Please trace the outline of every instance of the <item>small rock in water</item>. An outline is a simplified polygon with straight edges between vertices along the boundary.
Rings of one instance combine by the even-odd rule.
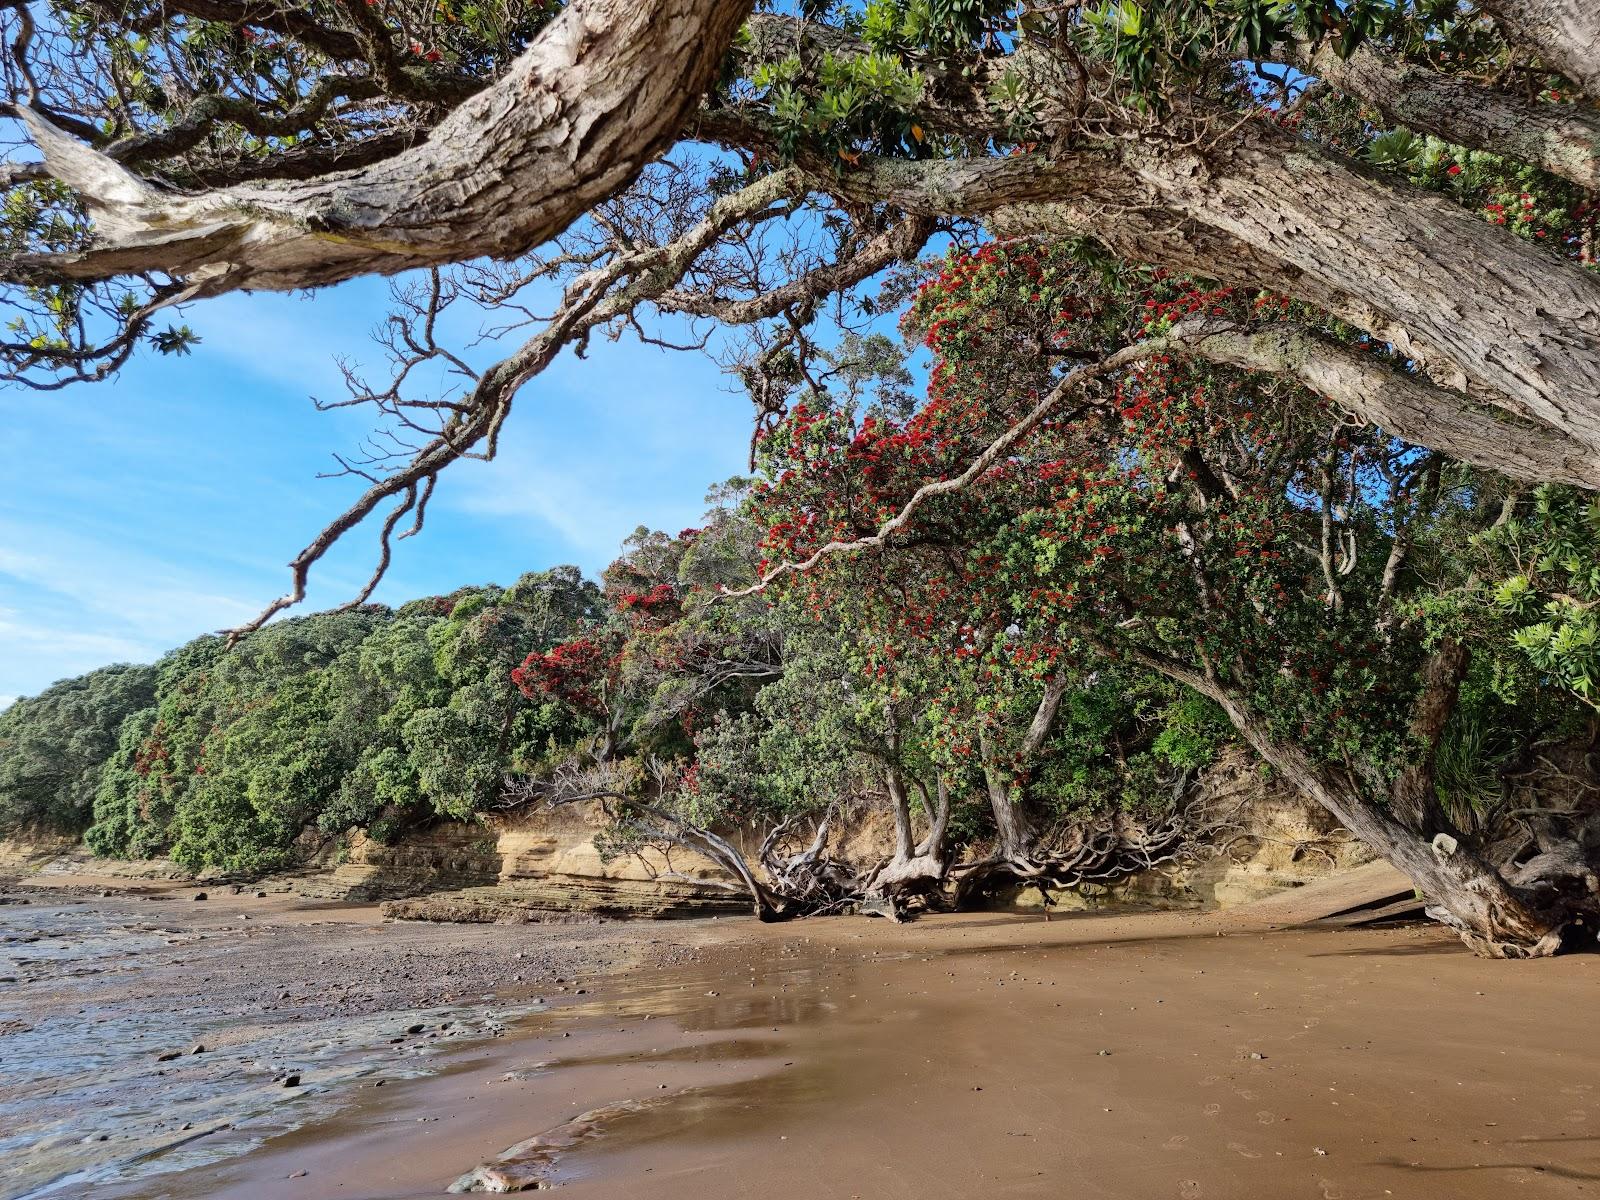
[[[189,1051],[189,1055],[197,1055],[205,1053],[207,1048],[203,1043],[196,1043]]]
[[[422,1033],[426,1027],[422,1024],[418,1023],[407,1026],[406,1033],[413,1035]]]
[[[283,1081],[282,1086],[286,1088],[295,1088],[301,1086],[301,1076],[297,1073],[290,1073]]]
[[[177,1051],[168,1051],[157,1055],[156,1062],[166,1062],[174,1060],[181,1056],[181,1052]]]

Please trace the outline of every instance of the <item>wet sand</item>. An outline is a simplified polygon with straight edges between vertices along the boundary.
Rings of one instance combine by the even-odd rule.
[[[694,955],[696,943],[723,936],[715,921],[680,930],[595,923],[544,926],[464,927],[384,923],[376,906],[329,904],[220,888],[54,877],[0,887],[0,1197],[70,1194],[156,1173],[193,1171],[334,1114],[363,1085],[419,1077],[447,1067],[456,1046],[500,1038],[515,1019],[578,1000],[591,976],[643,964],[660,968]]]
[[[1477,961],[1437,928],[1267,931],[1226,915],[1137,914],[1031,918],[992,914],[923,920],[907,927],[847,918],[774,927],[738,922],[598,927],[694,948],[589,977],[585,993],[508,1020],[505,1036],[441,1053],[428,1077],[370,1076],[343,1082],[340,1106],[241,1155],[94,1191],[104,1197],[390,1198],[436,1196],[469,1171],[523,1145],[502,1172],[580,1197],[959,1197],[1186,1198],[1544,1197],[1600,1195],[1600,956],[1526,964]],[[559,938],[561,928],[428,929],[470,956],[487,941]]]

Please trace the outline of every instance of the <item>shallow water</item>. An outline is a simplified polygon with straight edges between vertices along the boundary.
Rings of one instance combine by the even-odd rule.
[[[182,972],[188,962],[174,946],[212,950],[208,970],[243,936],[235,927],[196,933],[97,909],[88,903],[40,903],[0,907],[0,1057],[0,1195],[9,1200],[80,1192],[81,1187],[194,1169],[240,1153],[335,1111],[350,1084],[379,1072],[396,1079],[428,1074],[443,1050],[438,1034],[464,1039],[498,1036],[505,1020],[527,1008],[477,1004],[290,1020],[244,1019],[208,1001],[202,986],[181,1000],[181,1010],[120,1001],[116,976]],[[51,988],[51,1004],[20,1010],[9,1002],[26,985]],[[392,1043],[398,1032],[419,1023],[436,1036]],[[284,1086],[290,1073],[301,1076],[298,1087]]]
[[[558,1186],[573,1197],[648,1195],[654,1200],[719,1200],[737,1197],[1011,1197],[1360,1200],[1388,1196],[1438,1200],[1600,1196],[1600,1039],[1588,1029],[1600,995],[1600,957],[1517,964],[1476,961],[1435,928],[1245,933],[1215,918],[1145,915],[1024,921],[1002,917],[944,918],[907,927],[843,920],[778,929],[740,925],[735,940],[701,962],[590,981],[590,995],[509,1021],[505,1037],[435,1055],[429,1076],[343,1089],[342,1101],[244,1153],[96,1189],[96,1196],[149,1200],[440,1196],[454,1182]]]

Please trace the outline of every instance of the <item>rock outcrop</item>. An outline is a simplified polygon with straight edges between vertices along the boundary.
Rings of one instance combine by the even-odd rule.
[[[1051,893],[1051,899],[1063,909],[1139,904],[1161,907],[1233,907],[1309,883],[1374,860],[1374,852],[1343,829],[1325,809],[1266,772],[1244,750],[1227,749],[1201,779],[1194,801],[1223,823],[1207,853],[1130,877],[1112,886]],[[1013,901],[1021,907],[1044,903],[1036,889],[1017,892]]]
[[[383,902],[385,914],[398,919],[488,922],[562,921],[632,917],[665,918],[749,913],[743,894],[727,890],[712,864],[691,854],[604,859],[594,843],[602,823],[598,813],[576,807],[505,816],[481,824],[444,821],[412,833],[394,845],[384,845],[358,833],[339,839],[306,840],[299,869],[260,882],[259,886],[332,901]],[[1134,904],[1161,907],[1229,906],[1251,901],[1372,860],[1372,852],[1341,830],[1323,809],[1270,778],[1243,752],[1229,751],[1203,775],[1197,801],[1227,820],[1214,853],[1159,868],[1114,884],[1051,894],[1062,909]],[[216,873],[194,874],[167,859],[130,863],[96,858],[64,838],[0,842],[0,873],[112,876],[148,881],[217,880]],[[889,852],[893,828],[875,811],[837,829],[836,849],[850,859],[866,861]],[[1020,907],[1041,904],[1039,892],[1030,888],[1011,897]],[[759,833],[734,831],[733,840],[759,841]]]

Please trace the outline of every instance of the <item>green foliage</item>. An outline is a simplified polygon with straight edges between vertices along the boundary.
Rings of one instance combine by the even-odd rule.
[[[1600,708],[1600,621],[1595,614],[1600,602],[1600,501],[1569,488],[1541,487],[1533,495],[1531,511],[1494,527],[1478,541],[1503,573],[1493,591],[1494,604],[1515,623],[1512,635],[1516,644],[1536,669],[1592,707]]]
[[[69,834],[80,833],[88,823],[105,764],[116,746],[119,730],[127,717],[149,706],[155,695],[156,671],[148,666],[111,666],[55,684],[35,697],[21,699],[0,713],[0,834],[40,830]]]
[[[529,649],[547,646],[595,617],[598,590],[570,566],[524,576],[512,589],[488,587],[407,605],[398,613],[375,607],[276,622],[232,647],[205,637],[169,655],[151,673],[156,686],[122,725],[114,750],[107,746],[87,842],[99,854],[138,857],[167,853],[184,864],[252,874],[291,862],[297,841],[361,828],[384,840],[433,815],[468,818],[497,800],[505,772],[541,754],[560,715],[523,700],[509,674]]]

